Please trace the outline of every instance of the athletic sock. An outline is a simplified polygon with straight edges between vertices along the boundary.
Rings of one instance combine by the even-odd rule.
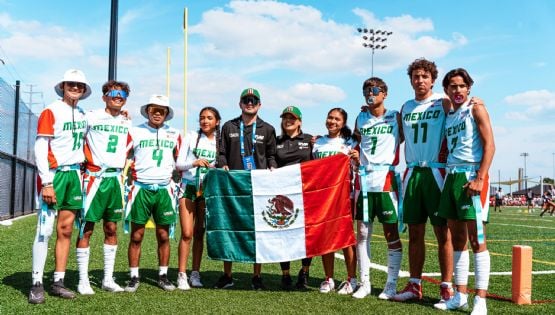
[[[130,276],[131,278],[136,277],[138,278],[139,276],[139,267],[130,267]]]
[[[399,249],[388,249],[388,267],[387,282],[393,283],[397,283],[399,272],[401,267],[402,255],[402,248],[397,248]]]
[[[490,263],[490,258],[489,251],[485,250],[487,251],[476,253],[474,256],[475,275],[476,281],[475,285],[476,289],[488,290],[489,283]]]
[[[54,282],[56,282],[60,280],[62,280],[63,281],[65,277],[65,272],[54,272]]]
[[[361,282],[370,282],[370,266],[371,250],[370,239],[372,234],[373,226],[371,222],[365,223],[359,220],[357,223],[357,243],[356,247],[358,264],[360,277]]]
[[[43,283],[44,270],[48,252],[48,243],[53,231],[55,220],[55,212],[50,210],[45,213],[39,213],[38,216],[36,229],[36,233],[32,249],[32,282],[33,286],[37,282]],[[41,224],[43,227],[44,235],[40,236],[41,228]]]
[[[82,283],[87,283],[89,282],[88,271],[90,252],[90,248],[88,247],[86,248],[77,248],[76,251],[77,264],[79,276],[79,282]]]
[[[112,281],[113,279],[113,274],[117,249],[118,245],[114,245],[104,244],[103,248],[104,258],[104,281]]]
[[[159,269],[159,275],[165,275],[163,274],[167,275],[168,270],[168,266],[160,266]]]
[[[464,251],[454,251],[454,280],[455,285],[467,285],[468,281],[469,269],[469,251],[468,250]]]
[[[409,282],[414,283],[420,285],[421,285],[421,279],[415,278],[409,278]]]

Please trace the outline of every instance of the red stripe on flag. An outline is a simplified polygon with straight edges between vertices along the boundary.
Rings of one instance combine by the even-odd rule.
[[[331,252],[353,245],[356,241],[354,235],[350,198],[350,170],[349,157],[341,154],[330,157],[301,163],[301,174],[303,185],[303,193],[305,220],[306,249],[307,257],[319,256]]]

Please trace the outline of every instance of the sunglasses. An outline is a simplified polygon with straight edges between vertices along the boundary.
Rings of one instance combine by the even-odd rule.
[[[149,114],[153,114],[158,113],[162,115],[166,115],[168,113],[168,109],[166,107],[150,106],[148,108],[148,112]]]
[[[76,87],[79,89],[85,89],[85,84],[80,82],[66,81],[65,84],[69,87],[71,88]]]
[[[111,90],[107,92],[106,92],[105,96],[113,98],[118,97],[125,99],[128,97],[128,93],[126,91],[120,90]]]
[[[376,86],[371,86],[373,87],[368,87],[366,90],[367,94],[373,93],[372,94],[374,95],[378,95],[381,91],[382,93],[382,89],[381,88]]]
[[[259,104],[259,99],[258,99],[254,97],[245,97],[241,99],[242,104],[248,105],[247,104],[251,103],[256,106],[257,105]]]

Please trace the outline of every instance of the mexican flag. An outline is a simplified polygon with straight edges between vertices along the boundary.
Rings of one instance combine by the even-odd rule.
[[[219,169],[210,170],[205,178],[206,220],[207,245],[208,257],[217,260],[258,263],[270,263],[296,260],[307,257],[318,256],[344,248],[355,243],[350,201],[349,157],[342,154],[331,157],[310,161],[273,170],[236,170],[226,171]]]

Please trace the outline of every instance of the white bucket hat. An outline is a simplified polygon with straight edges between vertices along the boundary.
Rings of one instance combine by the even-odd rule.
[[[80,98],[80,100],[83,100],[90,96],[92,91],[90,86],[83,72],[79,70],[75,69],[70,69],[65,72],[62,80],[57,84],[56,84],[54,88],[59,97],[63,97],[63,89],[60,87],[61,83],[68,82],[77,82],[85,84],[86,88],[83,94]]]
[[[168,113],[165,118],[165,121],[168,121],[172,119],[174,114],[173,110],[169,103],[169,99],[164,95],[151,95],[148,103],[142,106],[141,107],[140,111],[143,117],[147,118],[148,119],[147,107],[150,105],[154,105],[163,106],[168,108]]]

